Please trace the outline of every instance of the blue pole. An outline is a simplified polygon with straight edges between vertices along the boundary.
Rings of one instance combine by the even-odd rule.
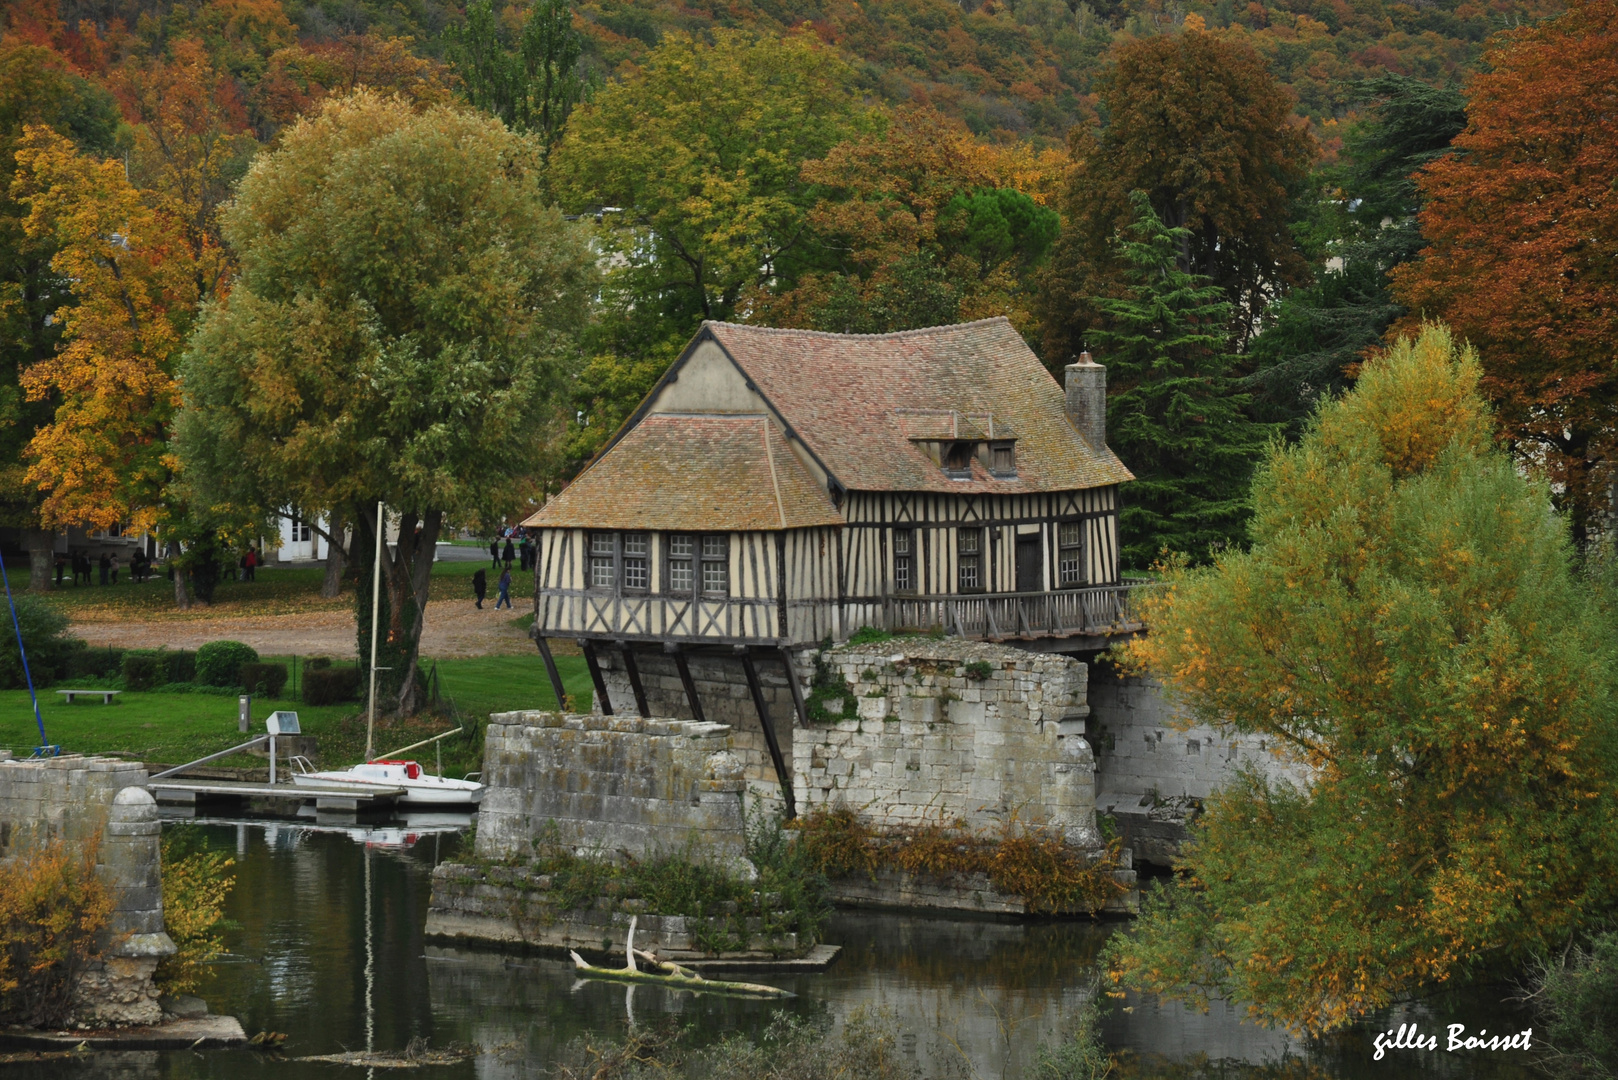
[[[35,690],[29,669],[14,600],[9,585],[9,578],[5,570],[3,555],[0,555],[0,583],[3,583],[18,643],[21,660],[27,684],[33,704],[33,709],[40,736],[40,746],[38,752],[44,752],[48,744]]]

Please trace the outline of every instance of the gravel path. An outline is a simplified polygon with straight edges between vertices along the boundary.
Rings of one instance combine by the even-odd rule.
[[[224,639],[242,641],[265,655],[354,657],[356,624],[351,611],[329,610],[291,614],[238,617],[211,617],[206,611],[194,617],[158,621],[114,620],[72,623],[71,632],[93,645],[127,648],[158,648],[193,649],[208,641]],[[494,611],[492,597],[480,611],[471,600],[434,601],[428,605],[421,652],[425,657],[436,658],[534,654],[534,646],[523,628],[513,625],[515,615],[508,610]]]

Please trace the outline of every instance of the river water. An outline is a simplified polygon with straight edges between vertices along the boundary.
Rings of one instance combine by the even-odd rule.
[[[780,1005],[575,979],[566,960],[442,948],[423,939],[432,867],[457,851],[460,835],[432,827],[343,829],[260,822],[166,825],[199,830],[207,844],[235,853],[238,879],[229,903],[231,955],[200,992],[215,1012],[237,1016],[250,1034],[268,1030],[288,1035],[279,1057],[244,1051],[110,1053],[6,1067],[8,1077],[51,1077],[324,1079],[359,1070],[295,1058],[362,1049],[400,1050],[415,1038],[480,1046],[487,1051],[458,1064],[399,1074],[498,1080],[545,1076],[560,1047],[585,1036],[620,1037],[630,1025],[691,1024],[701,1039],[762,1031]],[[845,911],[834,916],[826,936],[844,950],[824,974],[755,977],[795,991],[789,1010],[841,1020],[860,1008],[889,1009],[902,1033],[901,1046],[927,1075],[1010,1080],[1024,1075],[1041,1040],[1055,1040],[1092,990],[1095,955],[1120,924],[998,922]],[[1527,1053],[1390,1051],[1380,1062],[1371,1060],[1374,1033],[1410,1021],[1439,1036],[1450,1022],[1500,1033],[1520,1031],[1532,1021],[1488,991],[1404,1008],[1322,1044],[1309,1045],[1243,1021],[1239,1009],[1217,1002],[1207,1015],[1177,1005],[1130,1001],[1106,1014],[1103,1030],[1110,1049],[1123,1052],[1122,1077],[1218,1077],[1285,1080],[1440,1077],[1528,1080]]]

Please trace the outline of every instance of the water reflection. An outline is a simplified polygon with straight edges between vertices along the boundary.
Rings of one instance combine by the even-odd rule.
[[[432,867],[459,849],[453,822],[404,822],[381,829],[323,823],[192,823],[208,843],[237,857],[238,884],[230,902],[229,959],[216,967],[202,994],[216,1011],[237,1015],[249,1033],[265,1030],[287,1033],[281,1061],[248,1051],[106,1054],[8,1067],[18,1077],[265,1078],[288,1080],[336,1075],[330,1065],[292,1061],[296,1056],[362,1049],[399,1050],[416,1037],[488,1048],[474,1060],[412,1072],[417,1076],[503,1080],[542,1076],[562,1046],[579,1037],[618,1038],[632,1025],[689,1024],[701,1040],[762,1031],[779,1004],[578,980],[567,960],[432,947],[422,939]],[[902,1048],[928,1076],[1009,1080],[1025,1073],[1041,1040],[1055,1040],[1090,993],[1096,955],[1116,925],[1025,924],[848,912],[835,915],[827,936],[845,950],[824,974],[758,977],[796,992],[787,1009],[840,1023],[862,1005],[894,1010],[903,1031]],[[1445,1077],[1527,1080],[1522,1056],[1401,1052],[1374,1063],[1369,1048],[1373,1031],[1411,1021],[1434,1033],[1453,1020],[1497,1031],[1518,1030],[1529,1022],[1485,992],[1410,1006],[1324,1045],[1303,1045],[1281,1033],[1246,1023],[1239,1009],[1218,1002],[1207,1016],[1173,1005],[1132,1001],[1108,1014],[1103,1030],[1110,1046],[1124,1052],[1117,1075],[1130,1078],[1284,1080]]]

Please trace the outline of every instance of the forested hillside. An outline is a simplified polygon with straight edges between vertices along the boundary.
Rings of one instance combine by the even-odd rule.
[[[1352,81],[1390,71],[1436,82],[1459,79],[1491,33],[1548,15],[1562,6],[1554,0],[1445,0],[1393,3],[1382,0],[1195,0],[1131,0],[1070,3],[1066,0],[719,0],[588,0],[574,6],[575,24],[584,37],[584,63],[598,81],[610,78],[626,61],[638,61],[670,30],[698,32],[719,26],[777,32],[806,24],[857,61],[859,88],[882,101],[926,103],[963,120],[977,135],[1060,143],[1073,123],[1093,116],[1092,77],[1115,40],[1163,32],[1185,23],[1228,29],[1263,55],[1332,148],[1336,125],[1352,107]],[[371,67],[404,63],[388,40],[406,38],[410,55],[443,60],[450,44],[445,35],[465,20],[465,5],[425,0],[12,0],[8,33],[40,43],[53,43],[88,68],[113,63],[125,52],[158,53],[191,36],[237,81],[237,91],[260,124],[274,124],[316,84]],[[527,4],[499,4],[496,18],[515,35]],[[338,46],[357,34],[368,39],[358,60]]]

